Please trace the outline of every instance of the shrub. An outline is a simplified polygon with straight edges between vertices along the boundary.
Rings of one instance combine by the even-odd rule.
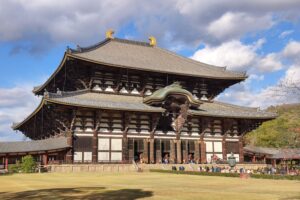
[[[27,156],[22,157],[22,161],[21,166],[22,172],[26,173],[30,173],[35,172],[36,164],[36,163],[34,159],[31,155],[27,155]]]
[[[213,172],[215,173],[210,172],[206,172],[190,171],[174,171],[168,170],[154,169],[150,169],[150,172],[168,173],[176,174],[180,174],[195,175],[211,176],[215,176],[232,177],[239,177],[239,174],[235,173],[223,173]]]
[[[21,165],[20,161],[16,161],[16,164],[14,164],[8,165],[8,172],[11,173],[19,173],[21,170]]]
[[[210,172],[206,172],[188,171],[178,171],[155,169],[150,169],[150,172],[168,173],[175,174],[182,174],[193,175],[212,176],[232,177],[240,177],[240,174],[236,173],[224,173]],[[276,175],[258,174],[251,174],[250,177],[253,178],[262,179],[266,179],[285,180],[299,180],[300,182],[300,176],[284,175]]]

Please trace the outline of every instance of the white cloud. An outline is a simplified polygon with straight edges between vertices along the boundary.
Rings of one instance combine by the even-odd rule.
[[[255,59],[256,56],[255,51],[251,45],[244,45],[239,41],[234,40],[229,42],[224,43],[219,46],[215,47],[208,46],[203,49],[196,51],[192,57],[193,59],[206,63],[222,66],[227,66],[231,69],[236,70],[244,70],[247,66],[249,67],[254,64],[253,63]]]
[[[290,66],[286,71],[284,76],[279,80],[277,84],[264,88],[257,90],[251,87],[252,80],[258,81],[263,80],[256,76],[258,75],[251,76],[244,82],[233,86],[227,90],[217,98],[218,100],[239,105],[254,107],[258,107],[265,108],[272,105],[294,103],[299,103],[300,99],[300,65],[295,64]],[[294,85],[298,86],[298,89],[293,89]],[[281,83],[284,83],[285,87],[281,87]]]
[[[278,54],[274,53],[271,53],[264,56],[259,59],[258,57],[257,63],[258,67],[257,68],[261,71],[266,72],[277,71],[283,68],[283,66],[280,59]]]
[[[259,55],[256,51],[262,47],[265,40],[261,39],[252,44],[244,44],[237,40],[233,40],[222,44],[219,46],[214,47],[206,45],[208,46],[195,52],[192,58],[199,61],[215,65],[223,66],[227,66],[229,70],[246,71],[252,74],[252,71],[268,72],[275,71],[282,69],[282,64],[278,54],[274,53],[271,53],[264,56]]]
[[[67,0],[63,1],[55,0],[50,1],[44,0],[33,0],[29,2],[24,0],[2,0],[0,10],[0,41],[25,41],[31,45],[36,46],[35,49],[41,49],[45,46],[63,42],[85,45],[90,44],[103,39],[105,30],[109,28],[113,28],[117,31],[128,25],[135,28],[139,33],[134,38],[146,40],[149,34],[157,37],[161,46],[168,46],[184,45],[196,47],[201,41],[207,44],[214,45],[219,44],[232,39],[240,39],[240,36],[250,32],[254,32],[267,29],[275,23],[281,20],[288,19],[299,20],[298,11],[300,7],[300,2],[291,0],[282,1],[280,0],[269,0],[263,1],[259,0],[247,1],[226,0],[212,1],[201,1],[193,0],[189,1],[181,0],[149,1],[127,0],[118,1],[104,0],[100,1],[96,0],[85,1],[77,0]]]
[[[280,40],[281,39],[285,38],[294,32],[294,30],[285,30],[287,31],[283,31],[279,36]]]
[[[292,103],[296,103],[300,101],[298,93],[298,95],[291,93],[285,93],[284,88],[282,88],[277,85],[273,86],[269,86],[261,89],[257,91],[255,89],[251,88],[250,83],[246,81],[246,82],[233,86],[225,91],[224,93],[217,97],[217,101],[218,100],[238,105],[253,107],[259,107],[264,109],[272,105],[285,104]]]
[[[260,70],[268,70],[271,68],[275,70],[282,69],[282,65],[277,63],[281,63],[283,59],[289,58],[292,62],[286,67],[286,71],[276,84],[268,86],[264,88],[259,88],[253,87],[253,80],[257,83],[254,85],[260,85],[256,82],[264,80],[264,76],[255,74],[255,70],[250,70],[251,73],[249,78],[244,82],[235,85],[228,89],[216,99],[239,105],[259,107],[265,108],[271,105],[291,103],[295,103],[300,101],[300,61],[298,58],[300,51],[300,43],[295,41],[290,41],[284,48],[281,52],[267,54],[267,55],[258,59],[260,64],[258,67],[260,67]]]
[[[293,59],[291,60],[295,62],[300,62],[300,42],[296,41],[290,41],[286,46],[283,51],[282,54],[285,57],[289,59]]]
[[[0,88],[0,141],[7,140],[21,140],[24,136],[20,132],[15,134],[11,128],[13,122],[20,122],[32,112],[36,107],[39,101],[39,99],[33,95],[32,91],[32,86],[18,86],[11,88]]]
[[[271,15],[263,15],[265,16],[253,15],[253,16],[246,13],[239,13],[227,12],[218,19],[210,23],[208,27],[208,33],[214,36],[218,39],[222,41],[234,38],[238,38],[242,36],[244,33],[262,30],[270,28],[274,23]]]

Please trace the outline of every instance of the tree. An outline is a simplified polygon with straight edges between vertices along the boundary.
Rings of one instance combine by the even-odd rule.
[[[256,146],[273,147],[277,148],[284,147],[294,148],[295,147],[300,147],[300,104],[287,104],[289,105],[273,106],[269,108],[268,107],[268,111],[277,112],[279,116],[276,119],[263,123],[260,127],[246,135],[246,143],[251,144]]]
[[[274,89],[273,89],[275,93],[274,94],[275,97],[278,96],[284,97],[284,99],[293,98],[299,102],[300,100],[300,80],[290,79],[285,79],[281,81],[280,82]]]
[[[34,159],[31,155],[29,155],[22,157],[21,167],[22,171],[22,172],[26,173],[30,173],[35,172],[36,165],[36,161]]]

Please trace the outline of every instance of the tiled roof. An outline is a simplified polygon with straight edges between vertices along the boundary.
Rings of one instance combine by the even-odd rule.
[[[93,108],[112,110],[134,111],[143,112],[164,112],[165,108],[150,106],[144,103],[143,102],[143,97],[139,96],[119,95],[115,94],[92,92],[89,90],[83,90],[81,91],[67,92],[63,92],[60,94],[53,93],[49,93],[45,95],[41,103],[37,109],[33,113],[20,123],[13,124],[13,129],[17,129],[24,123],[32,117],[42,108],[45,102],[50,102],[63,105],[80,107]],[[272,119],[276,117],[276,114],[259,110],[255,108],[251,108],[247,107],[237,106],[230,104],[213,101],[211,102],[207,102],[203,101],[198,110],[192,109],[189,110],[189,113],[193,115],[205,116],[218,117],[239,118],[256,119]]]
[[[245,152],[249,152],[254,153],[266,155],[268,158],[275,159],[300,159],[300,149],[298,148],[269,148],[265,147],[249,146],[245,146],[244,149]]]
[[[61,95],[53,94],[49,94],[49,96],[44,99],[54,103],[78,106],[96,108],[116,110],[141,111],[146,112],[163,112],[164,110],[163,108],[150,106],[143,103],[143,98],[138,96],[120,95],[105,93],[100,93],[85,91],[80,92],[67,92]]]
[[[143,98],[139,96],[118,95],[112,94],[97,93],[86,91],[80,92],[68,92],[61,95],[54,94],[50,94],[48,98],[44,98],[48,101],[56,103],[79,106],[88,107],[93,107],[105,109],[122,110],[140,111],[147,112],[163,112],[164,109],[157,107],[147,105],[143,103]],[[264,111],[259,110],[256,108],[252,108],[234,105],[215,101],[209,102],[204,102],[200,106],[198,110],[190,109],[189,111],[191,114],[205,116],[227,117],[240,118],[267,119],[271,119],[276,117],[276,114]]]
[[[237,118],[258,119],[272,119],[278,116],[274,113],[263,111],[256,108],[252,108],[248,107],[234,105],[226,103],[216,101],[210,102],[206,102],[204,101],[200,106],[198,110],[190,110],[191,113],[196,115],[207,116],[226,117]]]
[[[78,58],[86,59],[104,64],[109,64],[120,67],[127,68],[150,71],[154,71],[166,73],[185,75],[197,77],[203,77],[219,79],[230,79],[244,80],[247,74],[243,73],[230,71],[223,67],[219,67],[196,61],[192,59],[180,56],[170,51],[155,46],[151,46],[147,43],[115,38],[116,39],[107,39],[97,44],[87,48],[83,48],[79,47],[78,50],[71,50],[71,55],[72,55]]]
[[[278,153],[279,153],[279,149],[273,148],[262,147],[254,146],[245,146],[244,149],[244,151],[255,153],[264,154],[270,155],[274,155]]]
[[[272,156],[272,158],[277,159],[300,159],[300,150],[299,148],[297,149],[282,149],[279,151],[280,152]]]
[[[58,137],[56,138],[52,138],[41,140],[24,141],[12,142],[0,142],[0,154],[7,153],[23,153],[28,152],[47,151],[60,149],[64,149],[70,147],[67,143],[67,138],[65,137]]]

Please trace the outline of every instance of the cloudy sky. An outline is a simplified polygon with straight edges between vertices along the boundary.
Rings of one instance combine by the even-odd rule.
[[[14,133],[10,127],[13,121],[17,122],[25,118],[37,105],[40,100],[31,93],[33,86],[43,83],[57,67],[67,46],[74,47],[78,44],[82,46],[93,44],[104,39],[105,31],[112,27],[116,32],[115,37],[147,41],[148,35],[154,35],[158,41],[158,45],[199,61],[220,66],[227,66],[228,70],[247,71],[249,76],[248,80],[229,89],[219,96],[218,100],[246,106],[252,106],[265,108],[270,105],[298,101],[292,95],[285,97],[278,95],[277,85],[283,81],[290,81],[299,82],[300,78],[300,0],[248,0],[243,1],[229,0],[155,0],[151,1],[133,0],[93,0],[89,1],[75,0],[1,0],[0,7],[0,140],[24,140],[22,133]]]

